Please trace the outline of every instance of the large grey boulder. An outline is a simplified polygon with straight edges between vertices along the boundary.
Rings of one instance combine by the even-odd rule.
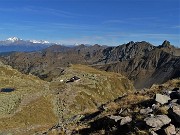
[[[174,125],[170,124],[167,128],[164,129],[166,130],[164,130],[167,135],[175,135],[176,134],[176,130]]]
[[[156,115],[158,116],[148,117],[143,120],[145,121],[147,125],[152,127],[156,130],[160,129],[161,127],[170,123],[171,121],[171,119],[166,115]]]
[[[166,96],[168,95],[156,94],[156,98],[155,99],[158,103],[163,104],[168,103],[169,100],[171,100],[170,97]]]

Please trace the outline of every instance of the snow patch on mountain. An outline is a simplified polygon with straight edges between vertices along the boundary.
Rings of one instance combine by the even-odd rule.
[[[50,44],[50,42],[49,41],[39,40],[24,40],[17,37],[11,37],[2,42],[13,43],[21,41],[25,43],[25,42],[28,43],[41,44]]]
[[[49,41],[39,40],[31,40],[29,41],[33,43],[44,44],[49,44],[50,42]]]
[[[74,46],[79,46],[79,44],[77,43],[75,43]]]
[[[9,38],[5,41],[16,42],[21,40],[23,40],[17,37],[11,37]]]

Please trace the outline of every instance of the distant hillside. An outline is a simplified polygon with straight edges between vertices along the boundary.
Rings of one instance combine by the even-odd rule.
[[[180,70],[179,66],[180,54],[180,49],[175,47],[171,45],[169,41],[165,41],[159,46],[154,46],[149,43],[144,41],[140,42],[134,42],[130,41],[132,42],[114,47],[103,46],[97,45],[89,46],[81,45],[73,47],[53,46],[45,49],[40,52],[22,53],[15,53],[9,56],[3,58],[5,62],[15,68],[24,73],[31,73],[41,78],[49,81],[58,76],[62,74],[63,70],[70,64],[84,64],[89,65],[102,70],[115,72],[120,73],[126,76],[133,81],[136,88],[140,88],[149,87],[156,83],[164,83],[170,79],[175,78],[180,76],[179,72]]]

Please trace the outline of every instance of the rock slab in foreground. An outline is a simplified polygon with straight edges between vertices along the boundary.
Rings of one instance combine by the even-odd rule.
[[[159,129],[163,126],[168,124],[172,121],[171,120],[167,115],[159,115],[152,117],[148,117],[144,119],[144,120],[148,126],[150,126],[158,130]]]
[[[158,103],[163,104],[168,103],[169,100],[171,100],[170,97],[169,97],[165,95],[160,94],[156,94],[156,98],[155,99]]]

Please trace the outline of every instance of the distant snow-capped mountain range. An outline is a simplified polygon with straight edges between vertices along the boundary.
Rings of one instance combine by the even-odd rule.
[[[23,39],[21,39],[16,37],[13,37],[9,38],[5,41],[15,42],[21,40]]]
[[[48,42],[50,41],[38,40],[24,40],[17,37],[11,37],[5,40],[1,41],[0,42],[0,52],[4,52],[17,51],[35,51],[43,49],[48,47],[49,46],[56,44],[56,45],[60,45],[61,44],[53,43]]]
[[[68,47],[73,47],[82,45],[80,44],[76,43],[73,45],[66,45],[58,43],[53,43],[48,41],[42,40],[24,40],[20,38],[16,37],[11,37],[5,40],[0,41],[0,53],[5,52],[13,52],[11,51],[25,52],[38,51],[46,48],[52,45],[60,45]],[[90,46],[90,44],[89,44],[85,44],[83,45]]]
[[[50,43],[49,41],[39,40],[24,40],[17,37],[11,37],[3,41],[0,41],[0,46],[5,45],[10,45],[14,44],[17,45],[15,44],[22,45],[30,45],[41,44],[45,45],[54,44],[56,43]]]

